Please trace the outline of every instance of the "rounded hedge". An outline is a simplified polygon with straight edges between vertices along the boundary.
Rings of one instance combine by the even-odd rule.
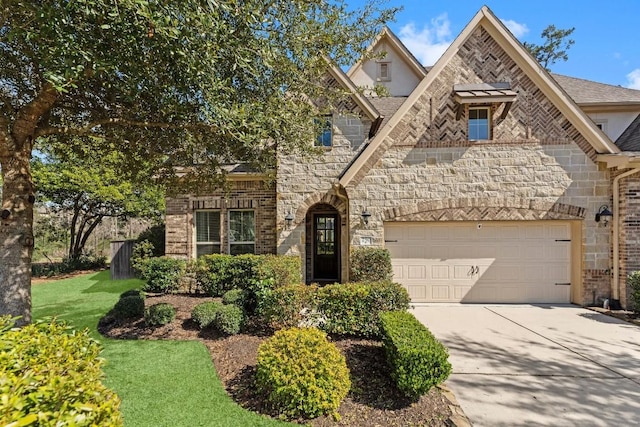
[[[146,296],[145,292],[139,289],[131,289],[124,292],[120,295],[120,298],[122,298],[130,296],[139,296],[143,298],[147,297]]]
[[[100,358],[100,344],[89,336],[89,331],[72,331],[63,323],[54,320],[50,322],[38,322],[14,329],[15,319],[5,316],[0,318],[0,409],[0,426],[88,426],[121,427],[123,423],[119,409],[120,399],[102,383],[104,359]]]
[[[143,261],[142,273],[142,277],[146,282],[141,289],[146,292],[163,293],[170,293],[176,291],[179,287],[179,281],[186,268],[186,263],[184,260],[167,257],[160,257],[156,258],[149,258]]]
[[[216,319],[218,312],[223,306],[222,302],[214,301],[210,301],[199,304],[192,309],[191,316],[192,320],[198,325],[200,329],[203,329],[213,325]]]
[[[174,306],[168,303],[158,303],[153,305],[152,305],[145,310],[144,319],[145,317],[145,323],[150,326],[160,326],[165,325],[171,322],[175,319],[176,314],[176,310]]]
[[[143,317],[145,309],[144,297],[140,295],[123,296],[114,306],[111,312],[117,319],[129,319]]]
[[[244,308],[246,297],[246,293],[244,290],[236,288],[228,291],[223,294],[222,299],[223,304],[231,305],[235,305],[241,308]]]
[[[269,401],[279,413],[288,418],[306,417],[311,418],[330,413],[335,414],[341,402],[346,396],[351,386],[348,368],[344,357],[333,343],[329,342],[325,333],[315,328],[292,328],[278,331],[260,345],[258,352],[256,383],[259,390],[267,395]]]
[[[244,313],[242,309],[235,305],[224,305],[219,308],[215,317],[214,324],[219,331],[229,335],[234,335],[239,333],[244,323]]]

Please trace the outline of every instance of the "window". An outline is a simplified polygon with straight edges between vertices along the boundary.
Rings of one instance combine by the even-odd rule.
[[[318,130],[315,145],[321,147],[332,147],[332,137],[333,129],[332,120],[332,116],[326,116],[321,119],[315,119],[314,122],[315,125]]]
[[[389,62],[378,62],[377,65],[377,80],[380,81],[390,81],[391,79],[391,63]]]
[[[196,257],[221,252],[220,239],[220,211],[195,211],[196,243]]]
[[[240,210],[229,211],[229,253],[232,255],[247,254],[247,253],[251,254],[255,253],[255,228],[254,211]]]
[[[606,134],[607,132],[607,120],[601,119],[597,119],[595,120],[594,121],[596,126]]]
[[[473,107],[469,108],[468,131],[468,140],[486,140],[490,139],[490,122],[489,124],[490,111],[489,107]]]

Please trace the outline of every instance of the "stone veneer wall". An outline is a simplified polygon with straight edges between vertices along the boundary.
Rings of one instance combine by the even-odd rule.
[[[195,257],[194,242],[194,211],[201,209],[219,210],[221,214],[221,244],[223,253],[228,253],[228,211],[236,209],[249,209],[255,211],[256,237],[256,254],[271,254],[276,253],[276,201],[275,186],[262,181],[231,181],[229,191],[222,191],[207,195],[187,195],[166,199],[166,255],[178,258],[189,259]]]
[[[582,221],[583,275],[582,303],[591,303],[594,290],[599,298],[608,296],[611,289],[604,271],[611,269],[609,246],[610,231],[592,220],[600,205],[610,205],[609,172],[598,170],[593,148],[484,29],[479,28],[470,37],[383,141],[381,150],[370,158],[346,190],[354,207],[369,199],[373,216],[367,229],[353,230],[352,244],[357,245],[362,241],[383,245],[383,220],[503,220],[570,219]],[[468,142],[466,112],[456,121],[457,106],[453,96],[453,84],[465,84],[507,81],[518,94],[507,116],[501,119],[504,104],[491,104],[492,141]]]

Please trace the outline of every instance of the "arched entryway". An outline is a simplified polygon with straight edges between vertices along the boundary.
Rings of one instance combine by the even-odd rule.
[[[342,278],[342,218],[337,209],[327,203],[319,203],[309,208],[305,219],[307,240],[306,245],[306,282],[311,283],[318,283],[323,284],[340,282]]]

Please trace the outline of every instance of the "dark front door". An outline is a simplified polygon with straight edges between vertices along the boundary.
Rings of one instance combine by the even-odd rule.
[[[319,282],[335,282],[339,281],[340,262],[339,225],[339,218],[337,214],[315,214],[313,224],[313,234],[314,238],[313,247],[313,280]]]

